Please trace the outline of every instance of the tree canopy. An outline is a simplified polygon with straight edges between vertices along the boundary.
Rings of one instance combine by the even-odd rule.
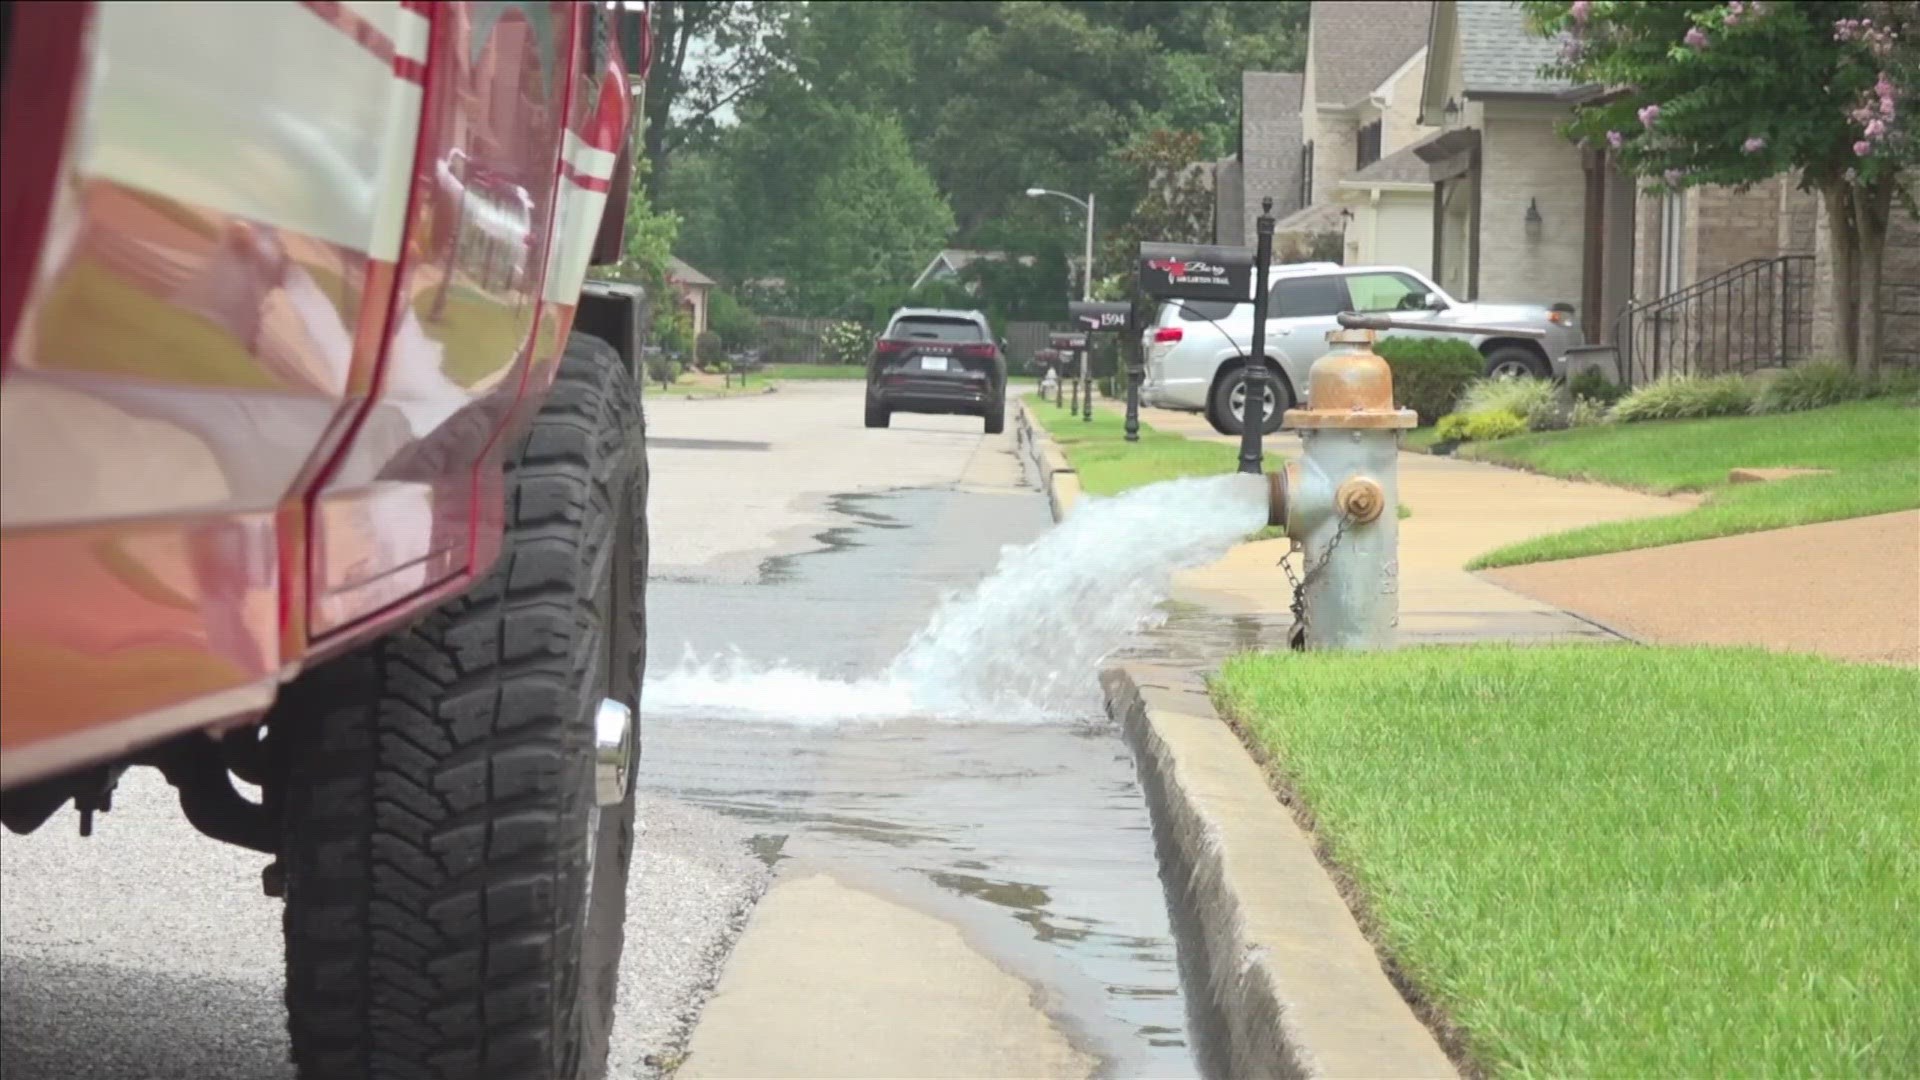
[[[790,305],[809,314],[908,283],[943,246],[999,251],[1015,258],[973,270],[981,299],[1007,309],[1046,293],[1064,316],[1069,262],[1079,262],[1085,217],[1063,201],[1027,199],[1028,186],[1098,195],[1101,274],[1117,270],[1114,239],[1139,233],[1133,218],[1154,192],[1143,160],[1178,173],[1192,163],[1226,156],[1235,148],[1241,70],[1297,70],[1304,51],[1306,3],[1128,2],[1113,0],[815,0],[806,4],[756,4],[768,52],[745,66],[756,75],[729,102],[737,124],[700,119],[705,128],[653,138],[654,118],[678,115],[649,103],[649,146],[664,145],[673,160],[662,203],[683,217],[679,254],[730,284],[782,279]],[[1167,216],[1163,198],[1149,213]]]
[[[1577,108],[1567,133],[1590,146],[1608,148],[1624,170],[1666,186],[1725,185],[1742,187],[1789,172],[1822,196],[1832,232],[1840,351],[1862,368],[1876,365],[1880,349],[1879,281],[1890,212],[1897,201],[1912,209],[1905,171],[1920,159],[1909,116],[1920,3],[1831,0],[1733,0],[1721,3],[1614,0],[1530,0],[1524,5],[1537,32],[1563,40],[1561,58],[1550,70],[1596,92]]]

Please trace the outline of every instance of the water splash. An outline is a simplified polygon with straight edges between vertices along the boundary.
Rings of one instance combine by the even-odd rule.
[[[946,597],[927,624],[877,678],[838,680],[783,666],[755,666],[739,656],[704,662],[690,656],[671,672],[648,681],[644,694],[645,710],[755,718],[806,725],[879,720],[908,715],[1003,720],[1034,720],[1085,713],[1096,699],[1096,666],[1152,614],[1175,571],[1212,562],[1265,522],[1265,482],[1252,476],[1234,474],[1155,483],[1113,498],[1086,498],[1066,521],[1029,544],[1004,550],[996,569],[969,592]]]

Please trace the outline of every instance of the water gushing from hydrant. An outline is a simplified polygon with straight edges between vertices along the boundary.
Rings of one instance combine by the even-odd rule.
[[[948,596],[892,662],[876,677],[854,681],[826,678],[788,667],[755,666],[742,658],[701,662],[690,658],[670,673],[650,678],[643,691],[642,711],[727,715],[816,725],[917,715],[973,719],[1036,720],[1097,711],[1097,664],[1153,613],[1175,571],[1212,562],[1267,522],[1268,492],[1264,477],[1231,474],[1156,483],[1113,498],[1084,500],[1067,520],[1029,544],[1005,549],[995,569],[969,592]]]

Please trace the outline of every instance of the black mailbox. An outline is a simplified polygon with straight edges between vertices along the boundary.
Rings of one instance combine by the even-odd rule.
[[[1128,302],[1070,301],[1069,312],[1073,322],[1087,332],[1118,331],[1127,329],[1131,325],[1132,305]]]
[[[1073,351],[1085,349],[1087,345],[1087,336],[1083,333],[1054,332],[1049,334],[1049,344],[1053,349]]]
[[[1157,300],[1220,300],[1242,302],[1251,300],[1253,293],[1252,281],[1255,253],[1252,249],[1239,247],[1142,242],[1140,246],[1139,282],[1143,292]]]

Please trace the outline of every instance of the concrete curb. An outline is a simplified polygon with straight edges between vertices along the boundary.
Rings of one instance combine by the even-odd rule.
[[[1079,498],[1081,490],[1077,474],[1058,445],[1041,425],[1033,419],[1024,400],[1017,400],[1016,421],[1017,441],[1038,473],[1046,489],[1053,518],[1057,524],[1065,518]]]
[[[1216,713],[1196,671],[1125,662],[1101,673],[1109,712],[1122,725],[1136,760],[1152,821],[1190,998],[1211,1072],[1238,1078],[1377,1077],[1457,1077],[1450,1060],[1391,982],[1336,886],[1319,863],[1312,842],[1281,804],[1232,728]]]

